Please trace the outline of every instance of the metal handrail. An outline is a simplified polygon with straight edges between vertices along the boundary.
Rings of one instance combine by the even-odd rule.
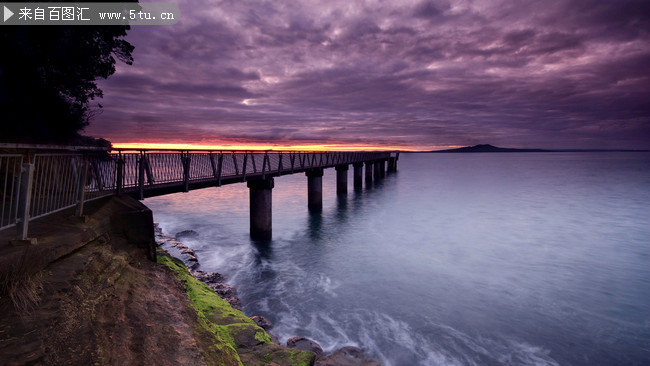
[[[385,161],[399,154],[386,151],[294,151],[258,150],[227,150],[121,149],[10,144],[0,144],[0,231],[16,225],[19,238],[26,240],[28,221],[76,206],[77,215],[82,215],[85,202],[110,195],[131,194],[142,200],[145,196],[170,193],[164,190],[187,191],[191,189],[266,178],[310,170],[371,161]]]
[[[21,171],[23,163],[23,156],[18,154],[4,154],[0,156],[0,230],[10,227],[16,224],[18,212],[17,212],[19,192],[22,176]]]

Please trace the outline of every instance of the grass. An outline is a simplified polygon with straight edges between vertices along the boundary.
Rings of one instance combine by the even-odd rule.
[[[34,268],[40,268],[40,259],[27,248],[21,255],[19,260],[11,264],[0,272],[0,297],[5,298],[9,298],[17,312],[23,314],[29,314],[40,302],[43,285],[44,271],[34,271]]]

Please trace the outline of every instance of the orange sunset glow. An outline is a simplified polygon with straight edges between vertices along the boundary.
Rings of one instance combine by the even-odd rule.
[[[422,151],[443,149],[456,147],[440,146],[383,146],[361,145],[339,144],[306,144],[288,145],[266,144],[248,144],[244,143],[232,144],[208,144],[202,143],[198,144],[186,143],[169,143],[137,142],[126,142],[124,143],[113,143],[113,147],[117,149],[145,149],[152,150],[159,149],[190,150],[256,150],[295,151]]]

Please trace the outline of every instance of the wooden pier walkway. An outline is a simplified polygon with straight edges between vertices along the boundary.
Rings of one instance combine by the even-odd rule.
[[[82,215],[84,202],[112,195],[131,195],[139,199],[190,190],[235,183],[246,182],[250,190],[251,208],[251,236],[256,239],[267,240],[271,238],[271,191],[274,185],[273,178],[281,175],[305,172],[308,178],[308,206],[310,210],[320,210],[322,206],[322,183],[323,169],[334,167],[337,172],[337,194],[347,193],[347,173],[350,164],[354,167],[354,187],[362,187],[362,167],[366,168],[365,181],[371,181],[383,177],[387,171],[396,171],[399,153],[386,151],[376,152],[361,151],[345,152],[287,151],[233,151],[106,149],[95,148],[0,144],[0,231],[17,226],[17,240],[28,240],[28,221],[76,206],[77,215]]]

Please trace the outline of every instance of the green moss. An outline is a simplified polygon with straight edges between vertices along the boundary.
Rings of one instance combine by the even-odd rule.
[[[253,364],[276,364],[279,360],[281,365],[310,365],[313,361],[314,353],[284,348],[273,343],[269,335],[241,312],[231,307],[229,303],[219,297],[212,289],[189,274],[187,267],[179,260],[169,256],[165,250],[158,249],[157,261],[171,270],[182,284],[190,300],[190,305],[197,315],[198,323],[195,330],[197,334],[210,334],[211,351],[204,352],[204,357],[209,364],[223,365],[228,364],[249,364],[254,358],[260,361]]]
[[[257,333],[256,331],[254,338],[262,343],[269,344],[273,343],[272,342],[269,335],[266,332],[262,331],[258,331]]]
[[[314,354],[310,352],[301,351],[297,350],[290,350],[290,354],[289,359],[291,360],[291,364],[297,366],[308,366],[313,364],[314,358]]]
[[[222,325],[221,326],[210,320],[217,314],[227,314],[233,312],[226,308],[232,309],[229,304],[220,298],[206,285],[192,277],[182,262],[169,256],[166,252],[158,250],[157,263],[164,265],[173,271],[177,278],[183,285],[191,302],[191,306],[197,315],[198,322],[196,330],[200,333],[206,332],[212,335],[211,343],[216,350],[225,357],[237,362],[237,364],[242,365],[241,361],[237,352],[237,347],[231,334],[227,327]],[[207,360],[217,361],[219,357],[213,354],[204,354]]]

